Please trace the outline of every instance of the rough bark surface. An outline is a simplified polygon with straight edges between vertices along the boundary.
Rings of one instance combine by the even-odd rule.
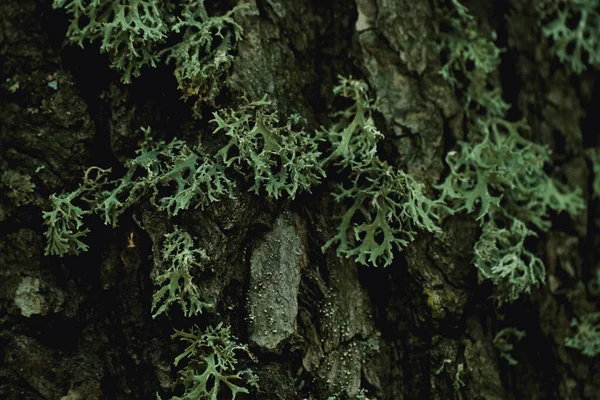
[[[381,151],[395,157],[394,164],[425,184],[429,196],[447,171],[443,156],[462,138],[463,113],[453,90],[438,72],[443,64],[435,44],[439,41],[439,2],[415,0],[251,0],[236,19],[244,30],[229,76],[229,87],[213,105],[203,105],[203,119],[194,119],[189,104],[181,100],[169,65],[145,70],[131,85],[123,85],[96,44],[80,49],[63,41],[68,19],[47,0],[1,0],[0,5],[0,172],[15,171],[30,178],[36,189],[17,203],[4,186],[0,192],[0,397],[4,399],[148,399],[171,396],[177,370],[171,362],[183,349],[171,338],[172,330],[226,323],[241,343],[247,343],[259,362],[243,365],[258,374],[260,389],[242,398],[294,400],[339,398],[400,399],[600,399],[600,358],[589,358],[563,344],[571,333],[570,319],[597,310],[597,302],[585,285],[595,277],[600,219],[591,192],[591,170],[583,149],[600,145],[592,118],[597,106],[597,70],[570,77],[550,53],[547,41],[542,37],[531,2],[525,0],[466,2],[483,26],[495,30],[504,52],[497,76],[513,113],[526,116],[536,141],[553,149],[552,173],[583,189],[588,211],[574,221],[563,215],[553,217],[554,229],[528,244],[547,264],[548,282],[530,295],[497,309],[488,283],[479,285],[471,259],[480,228],[473,215],[457,214],[444,220],[441,234],[420,233],[388,268],[368,268],[320,249],[334,234],[340,205],[333,201],[327,181],[292,200],[267,199],[238,187],[235,196],[201,209],[186,210],[173,219],[142,202],[126,213],[115,230],[90,217],[89,251],[78,256],[44,256],[42,210],[48,210],[50,194],[76,189],[87,167],[95,165],[121,172],[142,138],[140,127],[149,126],[163,139],[201,140],[208,150],[217,146],[207,117],[216,109],[235,104],[240,93],[257,100],[267,93],[283,116],[298,112],[315,130],[329,121],[337,75],[365,79],[381,102],[376,122],[386,136]],[[184,227],[210,256],[210,266],[195,277],[207,307],[201,315],[188,319],[176,310],[152,319],[153,270],[160,257],[159,244],[175,224]],[[516,327],[528,334],[511,352],[519,364],[509,366],[494,345],[494,337],[503,327]]]

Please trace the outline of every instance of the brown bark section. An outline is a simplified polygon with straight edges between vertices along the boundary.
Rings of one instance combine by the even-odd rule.
[[[180,100],[169,67],[147,70],[130,86],[123,86],[95,44],[82,50],[62,45],[67,19],[47,1],[3,0],[0,4],[0,168],[29,176],[36,189],[22,204],[15,204],[5,191],[0,193],[0,397],[10,399],[149,399],[166,389],[176,376],[171,360],[182,350],[169,337],[176,329],[225,322],[243,343],[249,343],[260,363],[251,366],[260,378],[260,392],[250,394],[249,399],[325,399],[333,394],[353,399],[363,388],[370,399],[454,398],[483,399],[529,398],[600,399],[599,362],[564,346],[571,318],[596,308],[595,300],[580,286],[592,278],[599,223],[594,201],[577,222],[555,218],[555,229],[531,245],[548,265],[548,284],[530,296],[498,310],[489,298],[491,287],[478,284],[471,253],[480,229],[472,216],[458,215],[445,220],[442,235],[421,234],[387,269],[368,269],[319,249],[333,235],[339,206],[333,203],[327,182],[290,202],[268,200],[243,191],[202,211],[188,210],[175,222],[143,203],[124,216],[115,231],[90,217],[89,252],[77,257],[45,257],[41,211],[49,208],[48,195],[76,188],[86,168],[94,164],[120,171],[141,138],[139,127],[148,125],[165,138],[179,137],[195,142],[200,133],[209,148],[217,140],[210,133],[208,106],[203,120],[194,120],[187,104]],[[313,1],[255,0],[239,19],[245,31],[231,73],[230,87],[220,106],[232,105],[240,92],[255,100],[267,93],[284,115],[294,112],[306,117],[315,129],[329,121],[333,87],[339,74],[365,79],[382,102],[378,123],[386,136],[383,151],[396,157],[395,163],[431,188],[445,172],[444,155],[461,135],[461,112],[454,93],[438,73],[442,61],[435,47],[439,27],[438,2],[399,0]],[[541,36],[531,2],[514,0],[506,2],[481,2],[471,5],[477,18],[497,31],[500,44],[507,49],[498,75],[506,97],[532,126],[536,141],[553,148],[553,172],[588,192],[589,170],[582,148],[597,145],[594,126],[584,116],[597,106],[595,70],[574,79],[554,60]],[[152,257],[159,257],[155,246],[176,222],[195,236],[212,259],[211,270],[199,278],[198,287],[215,306],[192,320],[175,313],[151,319]],[[510,368],[492,344],[496,332],[510,325],[528,332],[512,353],[519,363]],[[257,321],[249,322],[248,316],[267,306]],[[264,332],[272,315],[277,332]]]

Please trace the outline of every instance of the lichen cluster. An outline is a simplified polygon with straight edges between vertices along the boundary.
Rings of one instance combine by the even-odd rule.
[[[234,400],[239,393],[248,394],[249,390],[242,384],[258,389],[257,378],[251,370],[244,370],[236,372],[238,361],[238,353],[243,353],[250,359],[256,362],[256,358],[252,355],[247,346],[238,344],[230,332],[230,328],[220,323],[215,327],[210,326],[202,332],[198,327],[193,327],[189,332],[176,330],[172,337],[181,341],[187,346],[183,352],[175,358],[174,365],[185,364],[179,372],[178,382],[184,386],[184,392],[182,396],[173,396],[170,400],[186,400],[199,399],[216,400],[223,397],[223,393],[228,393],[228,398]]]
[[[54,0],[54,8],[64,9],[71,18],[66,38],[82,47],[87,42],[100,42],[100,52],[110,55],[112,68],[122,72],[122,82],[131,84],[132,78],[139,76],[144,67],[155,67],[161,62],[174,64],[174,74],[183,97],[193,99],[195,107],[204,102],[212,103],[222,88],[224,79],[233,59],[233,54],[237,41],[241,40],[242,27],[234,21],[234,14],[245,6],[239,5],[220,14],[209,15],[204,0],[184,0],[179,2],[147,0]]]
[[[439,232],[438,222],[442,209],[448,210],[443,201],[431,200],[424,194],[423,188],[412,176],[382,160],[378,154],[377,144],[384,136],[376,127],[372,115],[377,109],[376,102],[368,97],[368,87],[364,82],[340,77],[340,84],[334,88],[334,93],[351,101],[349,107],[333,115],[334,121],[331,126],[322,129],[320,133],[321,139],[329,144],[329,155],[323,160],[323,164],[346,174],[350,184],[336,182],[333,194],[335,201],[347,205],[344,209],[336,234],[324,244],[323,250],[337,244],[336,254],[356,260],[360,264],[374,266],[380,265],[385,266],[392,264],[395,250],[400,251],[414,238],[417,229],[432,232]]]
[[[525,120],[511,120],[507,113],[509,105],[504,102],[496,75],[502,51],[493,42],[493,34],[487,36],[480,31],[473,16],[458,1],[453,0],[454,10],[446,15],[448,31],[442,35],[442,54],[446,54],[446,62],[439,73],[456,89],[457,96],[464,103],[469,141],[458,141],[459,148],[448,153],[445,160],[451,171],[438,187],[441,191],[441,198],[456,211],[477,212],[477,218],[483,226],[483,231],[475,247],[473,262],[479,272],[480,280],[490,279],[496,286],[495,297],[499,304],[516,300],[521,294],[530,292],[533,287],[545,282],[546,274],[543,262],[534,254],[525,248],[525,237],[537,235],[528,225],[544,231],[550,228],[550,212],[565,212],[576,218],[585,208],[580,188],[570,188],[549,176],[544,167],[550,160],[550,150],[528,139],[533,133]]]
[[[511,118],[499,84],[498,71],[504,49],[497,47],[495,33],[483,27],[458,0],[449,1],[441,22],[438,48],[442,62],[439,73],[454,91],[463,109],[465,136],[444,158],[449,170],[437,187],[437,198],[380,148],[387,138],[376,121],[379,106],[365,81],[341,77],[333,92],[345,107],[331,114],[329,124],[314,130],[299,114],[281,115],[275,102],[266,98],[250,100],[244,97],[231,107],[217,107],[214,100],[226,84],[224,77],[234,59],[235,44],[243,39],[241,27],[234,18],[243,5],[213,15],[208,12],[203,1],[186,0],[176,4],[146,0],[54,0],[54,7],[65,9],[72,19],[66,36],[74,43],[99,42],[101,51],[108,54],[114,68],[123,72],[122,82],[129,83],[143,68],[163,62],[172,64],[182,97],[193,99],[194,108],[203,102],[213,105],[212,132],[218,144],[210,151],[178,139],[167,142],[152,139],[149,128],[143,128],[145,137],[135,155],[126,163],[124,176],[115,177],[110,168],[90,167],[75,191],[50,196],[51,210],[44,212],[46,255],[78,254],[89,249],[83,238],[89,233],[84,220],[91,214],[99,214],[105,224],[115,227],[126,210],[143,201],[172,218],[192,208],[204,208],[244,190],[276,200],[293,201],[301,193],[310,193],[317,185],[328,185],[324,195],[335,202],[337,225],[332,236],[322,245],[323,252],[334,247],[337,255],[367,266],[389,266],[420,231],[438,234],[443,217],[465,212],[481,223],[481,233],[473,249],[473,261],[480,279],[493,282],[497,304],[512,302],[546,281],[545,264],[525,242],[551,227],[551,213],[565,213],[575,219],[584,208],[581,190],[560,182],[544,167],[552,161],[549,149],[535,142],[536,135],[525,120]],[[173,336],[188,346],[173,364],[185,364],[178,375],[185,394],[172,399],[217,399],[225,388],[234,399],[238,393],[249,393],[245,385],[256,386],[256,378],[250,371],[236,372],[236,351],[253,358],[246,346],[236,344],[228,329],[221,324],[203,330],[177,331]],[[152,279],[156,287],[152,304],[153,318],[167,313],[177,303],[186,317],[196,316],[209,306],[194,281],[211,257],[182,226],[177,226],[160,241]],[[554,1],[539,11],[541,31],[552,43],[552,52],[576,74],[600,62],[598,43],[600,20],[597,0]],[[597,316],[593,314],[576,323],[577,333],[566,342],[588,355],[597,355]],[[513,365],[512,345],[498,339],[506,360]],[[592,149],[588,155],[598,179],[600,166],[598,153]],[[600,180],[594,179],[594,196],[600,193]],[[9,176],[2,176],[3,185],[13,187]]]

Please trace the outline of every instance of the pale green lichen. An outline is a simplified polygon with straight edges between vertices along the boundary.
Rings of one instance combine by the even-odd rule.
[[[202,301],[200,291],[193,281],[193,274],[203,270],[208,257],[205,251],[197,248],[190,234],[175,226],[174,231],[165,235],[161,251],[161,260],[157,264],[152,278],[157,289],[154,294],[152,304],[153,318],[168,311],[172,303],[179,303],[184,316],[189,317],[200,314],[205,307],[212,307],[210,303]]]
[[[457,0],[453,0],[454,7],[441,17],[443,29],[440,34],[439,50],[443,60],[443,65],[439,72],[454,89],[460,90],[460,97],[463,102],[463,109],[470,116],[483,115],[487,114],[501,118],[510,107],[502,98],[500,89],[496,87],[492,77],[501,62],[501,55],[504,50],[495,46],[496,32],[484,32],[477,24],[476,19],[469,13],[467,8],[460,4]]]
[[[284,193],[293,199],[299,191],[309,191],[325,174],[320,165],[320,155],[315,138],[303,128],[304,121],[297,115],[291,115],[282,122],[272,103],[264,98],[258,101],[249,102],[235,109],[226,109],[215,112],[213,121],[217,126],[215,133],[223,131],[229,142],[217,152],[217,157],[228,167],[235,166],[242,172],[252,170],[250,178],[253,183],[249,190],[258,193],[264,189],[268,197],[280,198]]]
[[[63,8],[71,15],[71,19],[67,34],[68,39],[82,47],[85,41],[94,41],[99,39],[101,44],[100,51],[111,54],[112,60],[112,66],[116,69],[123,71],[123,81],[128,84],[133,76],[138,76],[142,67],[148,65],[155,66],[158,59],[155,50],[158,43],[165,39],[168,29],[165,12],[158,1],[151,0],[54,0],[53,8]]]
[[[512,356],[512,352],[514,349],[515,343],[521,341],[527,334],[523,331],[513,327],[508,328],[504,328],[499,331],[494,338],[493,343],[495,348],[499,350],[501,358],[505,360],[509,365],[514,366],[519,362]]]
[[[447,53],[446,60],[439,73],[452,85],[461,85],[461,80],[456,74],[466,76],[474,72],[486,75],[494,71],[500,63],[500,55],[502,50],[496,47],[493,41],[495,34],[485,35],[478,30],[475,18],[468,13],[468,9],[457,1],[453,0],[455,11],[446,15],[444,21],[449,24],[449,29],[441,34],[441,51]]]
[[[90,231],[88,228],[82,229],[83,223],[83,216],[90,213],[89,210],[84,210],[71,202],[79,195],[78,191],[70,193],[50,196],[53,210],[43,212],[44,223],[48,227],[44,235],[46,239],[45,254],[62,256],[69,254],[77,254],[88,250],[88,245],[82,242],[81,238],[85,237]]]
[[[208,157],[201,155],[199,149],[193,150],[183,141],[175,139],[169,143],[153,141],[150,137],[150,130],[146,129],[146,138],[142,143],[141,148],[136,151],[137,156],[126,163],[127,171],[123,177],[109,183],[100,194],[97,209],[104,217],[105,223],[116,227],[118,218],[128,207],[137,202],[143,197],[149,197],[150,201],[156,208],[173,216],[190,207],[203,208],[225,196],[233,197],[233,183],[225,175],[223,167],[217,164]]]
[[[424,194],[421,186],[409,175],[384,164],[365,169],[361,174],[355,175],[351,185],[347,188],[340,184],[333,195],[337,202],[349,201],[351,205],[344,213],[335,235],[323,246],[324,250],[337,243],[337,254],[354,260],[362,264],[375,266],[380,265],[386,266],[392,263],[394,249],[400,251],[414,239],[417,229],[437,232],[441,229],[437,226],[438,214],[444,203],[428,199]]]
[[[540,15],[540,24],[542,28],[542,32],[551,42],[551,50],[568,69],[578,74],[586,70],[589,66],[598,67],[600,63],[600,15],[599,10],[600,4],[599,0],[556,0],[537,4]]]
[[[583,354],[589,357],[594,357],[600,354],[600,312],[593,312],[582,317],[581,320],[573,319],[571,323],[572,327],[576,328],[576,332],[573,336],[565,338],[565,346],[577,349]]]
[[[251,361],[257,361],[246,345],[236,344],[236,339],[231,335],[229,327],[224,327],[222,322],[215,327],[210,326],[202,333],[198,327],[193,327],[190,332],[178,331],[172,335],[172,339],[178,339],[185,343],[187,347],[181,354],[176,357],[173,365],[178,366],[180,362],[186,365],[179,372],[178,382],[184,386],[184,394],[180,396],[173,396],[170,400],[215,400],[226,397],[220,397],[227,393],[227,398],[233,400],[241,393],[249,394],[248,386],[258,389],[258,379],[250,369],[236,372],[238,361],[238,353],[244,353]]]
[[[123,72],[122,81],[129,84],[132,78],[140,75],[141,69],[146,66],[154,67],[162,60],[176,64],[174,73],[184,97],[196,97],[196,102],[205,101],[212,102],[223,86],[224,75],[231,65],[236,42],[241,40],[242,28],[233,20],[233,14],[245,6],[237,6],[221,15],[209,15],[206,9],[204,0],[184,0],[179,4],[153,0],[54,0],[53,7],[65,10],[71,18],[67,33],[67,39],[83,47],[86,41],[92,42],[99,41],[101,52],[110,54],[112,67]]]
[[[200,149],[192,150],[185,142],[175,139],[169,143],[153,141],[150,136],[150,129],[144,129],[146,137],[137,151],[137,156],[126,163],[127,170],[123,177],[109,180],[110,169],[90,168],[86,173],[83,184],[75,191],[71,193],[51,196],[53,211],[44,212],[45,223],[49,227],[46,233],[47,241],[46,254],[60,255],[75,254],[87,250],[87,246],[79,240],[88,233],[89,229],[81,229],[84,215],[94,213],[102,215],[105,223],[116,227],[120,216],[130,207],[145,198],[159,210],[173,216],[190,207],[203,208],[225,196],[233,197],[233,183],[225,176],[224,168],[216,163],[209,157],[200,154]]]
[[[587,150],[586,154],[590,162],[591,162],[593,179],[592,182],[592,193],[593,197],[597,199],[600,198],[600,149],[596,148],[592,148]]]
[[[387,266],[392,263],[394,250],[401,251],[415,236],[416,230],[439,231],[437,224],[442,209],[449,211],[440,200],[433,201],[425,196],[422,186],[408,174],[389,165],[380,159],[377,153],[377,145],[384,135],[376,128],[372,113],[377,110],[376,103],[368,97],[368,85],[361,81],[340,77],[340,81],[334,90],[334,94],[352,101],[347,108],[333,114],[334,122],[329,127],[320,129],[319,138],[330,145],[330,153],[323,161],[324,166],[331,165],[339,167],[348,174],[351,183],[348,188],[343,184],[337,184],[333,196],[337,202],[349,204],[343,214],[335,236],[328,240],[322,248],[324,251],[335,244],[337,254],[352,259],[361,264],[375,266],[380,265]]]
[[[534,236],[535,232],[527,228],[525,224],[531,224],[542,230],[547,230],[551,227],[550,212],[567,212],[575,219],[585,207],[580,188],[571,189],[549,177],[544,168],[544,164],[550,161],[549,150],[526,139],[521,135],[528,132],[528,126],[522,122],[513,122],[490,117],[476,121],[484,136],[479,142],[460,142],[460,151],[451,151],[445,159],[450,167],[450,173],[439,187],[442,191],[441,198],[456,211],[478,212],[477,219],[484,224],[483,232],[475,247],[475,264],[480,273],[480,279],[490,279],[496,286],[496,294],[499,304],[517,299],[520,294],[530,292],[531,288],[545,281],[545,270],[541,261],[532,253],[526,250],[524,245],[526,236]],[[500,229],[496,224],[499,219],[508,227]]]
[[[496,288],[495,298],[499,304],[516,300],[522,293],[530,293],[533,287],[545,282],[546,272],[543,262],[536,256],[525,248],[524,242],[527,236],[535,236],[535,232],[528,229],[523,222],[516,218],[505,228],[500,228],[492,220],[485,223],[481,235],[474,248],[474,265],[478,268],[480,282],[489,278]]]
[[[510,122],[503,119],[491,117],[477,121],[477,126],[484,136],[480,142],[459,142],[460,152],[452,151],[447,154],[446,161],[450,167],[451,172],[439,187],[442,191],[442,198],[453,206],[456,212],[464,210],[470,213],[479,208],[477,219],[481,219],[490,213],[500,209],[508,214],[534,224],[541,229],[547,230],[550,226],[548,219],[550,210],[558,212],[564,211],[575,217],[585,208],[580,189],[568,189],[548,176],[543,168],[545,163],[550,162],[550,152],[544,147],[524,138],[524,134],[529,133],[529,127],[523,122]]]
[[[178,33],[182,32],[183,36],[181,40],[164,51],[167,55],[166,62],[175,62],[175,76],[178,82],[178,86],[185,98],[192,98],[212,102],[225,84],[224,74],[231,66],[234,58],[233,51],[235,43],[241,40],[243,31],[241,26],[233,20],[234,13],[247,6],[239,5],[219,16],[209,16],[204,5],[205,0],[189,0],[184,2],[182,11],[176,22],[170,27],[171,31]]]
[[[110,173],[110,169],[93,168],[87,171],[81,184],[74,192],[50,195],[50,201],[52,205],[52,210],[43,212],[44,225],[48,228],[44,234],[46,239],[45,254],[61,256],[69,254],[76,255],[87,250],[88,246],[80,240],[91,231],[87,228],[82,228],[84,216],[93,212],[87,207],[82,208],[78,204],[86,207],[91,200],[88,196],[98,192],[106,178],[106,174]]]
[[[363,81],[339,76],[339,85],[334,86],[334,95],[350,100],[351,104],[346,109],[333,113],[334,122],[326,128],[322,129],[319,133],[320,140],[327,141],[331,148],[331,153],[322,163],[333,163],[342,167],[348,167],[359,169],[370,165],[376,157],[377,151],[377,145],[383,134],[376,128],[372,113],[377,110],[377,103],[368,96],[368,85]]]

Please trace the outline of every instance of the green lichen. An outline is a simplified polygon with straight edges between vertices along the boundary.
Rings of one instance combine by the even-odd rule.
[[[580,74],[590,66],[597,68],[600,64],[600,14],[598,10],[600,6],[600,0],[556,0],[548,2],[539,2],[538,9],[540,16],[540,23],[542,27],[542,32],[551,42],[551,50],[566,67],[575,73]]]
[[[323,160],[323,164],[333,163],[342,167],[347,167],[358,169],[371,165],[377,154],[377,144],[384,136],[376,127],[372,115],[377,109],[376,101],[372,100],[368,94],[368,85],[363,81],[347,78],[340,76],[338,85],[334,86],[334,95],[350,100],[351,104],[346,109],[333,113],[334,122],[319,132],[320,140],[327,141],[331,149],[330,155]]]
[[[183,36],[181,40],[164,51],[167,55],[166,62],[173,62],[175,66],[175,76],[178,82],[178,86],[185,98],[197,98],[196,102],[203,101],[212,102],[225,84],[224,75],[231,65],[234,58],[233,51],[235,43],[241,40],[243,31],[240,25],[233,19],[234,14],[246,5],[237,6],[220,16],[209,16],[204,5],[205,0],[187,0],[183,6],[183,10],[177,20],[170,28],[172,32],[178,33],[182,32]]]
[[[146,138],[142,143],[141,148],[136,151],[137,156],[126,163],[127,171],[123,177],[105,184],[96,208],[104,217],[105,223],[116,227],[119,216],[130,206],[147,196],[156,208],[173,216],[190,207],[203,208],[225,196],[233,197],[233,183],[225,175],[223,167],[212,161],[210,157],[201,155],[201,148],[193,150],[183,141],[175,139],[169,143],[161,141],[156,142],[151,139],[149,129],[145,129]]]
[[[325,174],[321,167],[320,156],[314,136],[309,134],[303,127],[304,122],[299,115],[291,115],[282,122],[272,103],[265,98],[245,104],[235,109],[225,109],[214,112],[214,119],[210,121],[216,123],[215,133],[223,131],[229,142],[218,151],[217,155],[227,167],[236,167],[242,172],[251,171],[250,179],[253,183],[249,190],[259,193],[263,189],[269,197],[280,198],[284,193],[293,199],[299,191],[309,191]]]
[[[551,162],[548,148],[530,141],[531,131],[525,120],[511,121],[505,115],[510,106],[504,102],[497,80],[497,68],[500,64],[502,51],[494,45],[494,32],[486,35],[466,9],[457,0],[453,0],[454,9],[441,19],[447,23],[448,31],[442,33],[441,50],[446,60],[440,72],[455,89],[458,97],[463,101],[470,141],[458,141],[459,148],[448,153],[445,160],[451,171],[438,188],[441,192],[440,198],[456,211],[477,212],[477,218],[483,225],[483,231],[475,247],[474,264],[478,268],[480,280],[489,279],[496,285],[495,296],[499,304],[517,299],[521,294],[530,292],[531,288],[545,281],[545,269],[541,260],[525,248],[525,238],[536,235],[527,225],[543,230],[551,228],[550,212],[566,212],[575,219],[585,207],[580,188],[570,188],[550,177],[544,168],[545,164]]]
[[[474,248],[474,264],[478,270],[480,281],[488,279],[496,286],[495,298],[500,305],[506,302],[511,302],[519,298],[521,294],[531,292],[532,287],[545,283],[546,272],[543,262],[536,256],[525,248],[524,242],[527,236],[535,236],[535,232],[528,229],[523,222],[514,218],[507,228],[499,228],[495,221],[491,220],[485,223],[481,235]]]
[[[173,216],[190,207],[203,208],[225,196],[233,197],[233,183],[225,175],[223,167],[213,162],[211,158],[200,154],[202,149],[191,150],[185,142],[175,139],[169,143],[152,141],[149,128],[144,130],[146,137],[137,151],[137,156],[126,163],[127,170],[123,177],[109,180],[110,169],[90,168],[86,173],[83,184],[73,193],[52,196],[53,211],[43,213],[48,227],[46,254],[56,255],[75,254],[88,249],[79,239],[87,233],[88,229],[81,230],[83,216],[92,213],[102,215],[105,224],[116,227],[120,216],[130,207],[145,199],[159,210]],[[79,202],[81,207],[73,203]]]
[[[481,34],[478,28],[476,19],[468,13],[468,9],[457,1],[453,1],[455,9],[445,16],[444,20],[449,26],[447,30],[441,33],[441,47],[442,53],[446,53],[446,60],[439,73],[451,84],[461,86],[461,77],[470,75],[475,71],[484,75],[491,73],[499,66],[501,50],[495,46],[493,40],[495,35],[492,31],[489,35]]]
[[[577,349],[583,354],[589,357],[594,357],[600,354],[600,312],[594,312],[583,316],[580,321],[573,319],[571,323],[572,327],[576,328],[576,332],[573,336],[565,338],[565,346]]]
[[[88,250],[88,246],[80,240],[91,231],[87,228],[82,229],[83,223],[83,216],[91,212],[87,211],[72,203],[79,194],[79,191],[69,193],[51,196],[52,210],[43,212],[44,224],[48,227],[44,235],[46,239],[45,254],[61,256],[69,254],[75,255]]]
[[[444,78],[455,90],[460,91],[459,97],[463,103],[463,108],[470,117],[487,114],[501,118],[510,107],[502,98],[500,89],[495,84],[493,77],[501,62],[501,54],[505,51],[495,46],[496,33],[485,31],[478,26],[477,21],[468,11],[469,10],[456,0],[453,0],[453,8],[442,16],[442,29],[438,48],[442,57],[443,65],[439,72]]]
[[[522,121],[518,122],[510,122],[503,119],[490,117],[476,121],[477,127],[484,136],[481,141],[467,142],[459,142],[460,151],[450,151],[446,158],[451,172],[439,187],[442,191],[441,197],[457,211],[465,210],[470,213],[479,209],[477,220],[499,209],[510,215],[531,223],[544,230],[550,229],[549,211],[566,212],[575,217],[584,207],[580,189],[568,189],[548,176],[543,167],[550,161],[550,152],[544,147],[524,138],[529,132],[529,126]]]
[[[87,196],[93,195],[99,191],[106,180],[106,174],[110,173],[110,169],[94,168],[86,171],[82,184],[73,192],[60,194],[54,194],[49,197],[52,207],[51,211],[43,211],[43,219],[47,229],[44,235],[46,239],[45,254],[63,256],[68,254],[75,255],[87,251],[88,246],[80,240],[91,231],[87,228],[83,228],[83,217],[93,212],[88,206],[92,200]]]
[[[592,148],[587,150],[586,154],[590,162],[591,162],[593,178],[592,183],[592,193],[593,197],[597,199],[600,198],[600,149],[596,148]]]
[[[494,347],[500,351],[500,355],[509,365],[514,366],[519,362],[512,356],[512,352],[515,346],[514,343],[522,340],[526,336],[525,332],[513,327],[504,328],[497,333],[493,341]]]
[[[394,249],[400,251],[414,239],[417,229],[437,232],[441,229],[436,225],[443,202],[430,200],[424,195],[422,186],[409,175],[390,166],[383,164],[374,166],[355,175],[349,189],[339,184],[333,195],[337,202],[348,201],[351,205],[344,213],[335,235],[323,247],[323,251],[337,243],[337,254],[354,260],[364,265],[376,266],[380,265],[387,266],[392,263]]]
[[[157,264],[155,272],[152,278],[157,289],[154,294],[152,304],[153,318],[167,311],[171,304],[178,303],[186,317],[190,317],[202,313],[203,308],[210,307],[210,303],[202,301],[200,291],[193,281],[194,272],[203,270],[203,263],[209,259],[204,250],[197,248],[190,234],[176,227],[173,232],[165,234],[161,254],[161,261]]]
[[[160,61],[175,63],[175,77],[185,98],[195,97],[197,103],[201,101],[212,102],[223,86],[224,75],[231,65],[236,42],[241,40],[242,28],[233,20],[233,14],[245,6],[237,6],[221,15],[209,15],[206,9],[204,0],[183,0],[180,5],[167,1],[145,0],[54,0],[53,7],[63,9],[71,16],[67,37],[70,41],[83,47],[84,43],[100,41],[100,51],[110,55],[112,67],[123,73],[122,81],[129,84],[132,78],[140,75],[141,69],[146,66],[155,67]]]
[[[53,8],[63,8],[70,14],[71,19],[67,34],[68,39],[82,47],[85,41],[91,42],[99,40],[101,44],[100,51],[111,55],[112,61],[112,67],[123,72],[123,82],[129,83],[132,76],[138,76],[142,67],[148,65],[155,66],[158,59],[155,50],[158,44],[165,39],[168,29],[165,12],[158,1],[150,0],[54,0]]]
[[[526,223],[547,231],[551,225],[549,218],[550,212],[566,212],[576,218],[585,207],[580,189],[570,189],[548,176],[544,169],[544,164],[550,161],[549,150],[528,140],[521,135],[528,132],[528,126],[522,122],[509,122],[503,119],[489,118],[476,121],[484,136],[479,142],[459,142],[460,151],[452,151],[447,156],[446,161],[450,167],[450,173],[439,187],[442,191],[441,198],[456,211],[478,212],[477,219],[484,224],[483,232],[475,247],[475,264],[480,273],[480,279],[490,279],[496,286],[496,297],[499,303],[515,300],[521,294],[530,291],[531,287],[545,282],[545,270],[541,261],[524,247],[526,236],[535,236],[535,232],[527,228]],[[501,219],[508,228],[499,229],[495,223]]]
[[[170,400],[216,400],[224,397],[224,393],[228,393],[227,398],[234,400],[239,393],[249,394],[248,386],[258,389],[258,379],[250,370],[236,371],[238,362],[238,353],[244,353],[251,361],[257,361],[246,345],[237,344],[235,338],[231,335],[229,327],[224,327],[221,322],[215,327],[208,327],[204,333],[197,327],[193,327],[190,332],[178,331],[172,335],[172,339],[178,339],[186,344],[186,348],[175,360],[173,364],[177,367],[181,362],[186,364],[179,372],[179,383],[184,386],[184,393],[181,397],[173,396]]]
[[[364,82],[340,77],[340,83],[334,88],[334,94],[352,101],[346,109],[333,114],[334,123],[319,132],[320,140],[327,142],[330,147],[329,154],[323,161],[324,166],[330,165],[341,168],[341,172],[346,172],[351,183],[349,187],[344,184],[337,184],[333,196],[337,202],[349,204],[343,214],[335,236],[328,240],[322,249],[325,250],[335,244],[338,255],[353,259],[360,264],[373,266],[380,265],[386,266],[392,263],[394,250],[401,251],[415,236],[416,230],[439,231],[437,224],[442,208],[449,211],[440,200],[432,201],[425,196],[422,186],[408,174],[389,165],[380,159],[377,153],[377,144],[384,137],[376,127],[372,115],[376,109],[376,102],[368,97],[368,86]]]

